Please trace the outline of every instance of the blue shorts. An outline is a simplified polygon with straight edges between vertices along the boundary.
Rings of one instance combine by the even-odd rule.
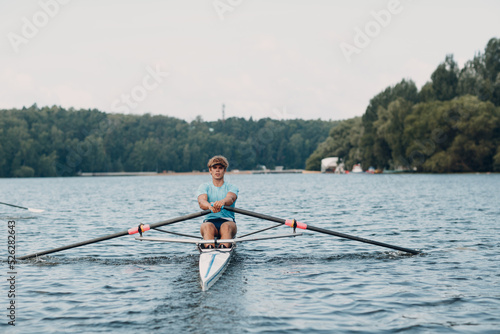
[[[221,218],[212,218],[214,219],[209,219],[204,221],[204,223],[207,222],[209,222],[213,224],[216,228],[219,234],[220,234],[220,228],[222,224],[228,221],[231,221],[235,222],[233,220],[229,220]]]

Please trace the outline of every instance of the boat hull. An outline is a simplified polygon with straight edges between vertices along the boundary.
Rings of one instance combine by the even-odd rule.
[[[200,249],[199,269],[200,275],[200,283],[203,291],[208,290],[220,277],[224,272],[229,264],[232,254],[234,247],[227,249]]]

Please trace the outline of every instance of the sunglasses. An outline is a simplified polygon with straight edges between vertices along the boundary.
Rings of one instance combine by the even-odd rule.
[[[222,169],[222,170],[226,168],[222,165],[218,164],[216,165],[211,166],[212,169]]]

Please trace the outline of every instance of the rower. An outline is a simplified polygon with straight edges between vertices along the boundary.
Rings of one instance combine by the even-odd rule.
[[[212,212],[207,215],[200,228],[201,234],[205,240],[212,240],[216,238],[223,239],[232,239],[236,236],[237,228],[234,216],[234,212],[224,210],[223,207],[234,207],[237,199],[238,189],[235,185],[225,182],[224,177],[229,165],[228,161],[224,156],[218,155],[211,158],[207,164],[212,178],[211,182],[201,184],[198,189],[197,195],[199,207],[204,210],[210,209]],[[220,247],[230,248],[232,245],[229,243],[221,243]],[[215,247],[214,244],[205,245],[206,248]]]

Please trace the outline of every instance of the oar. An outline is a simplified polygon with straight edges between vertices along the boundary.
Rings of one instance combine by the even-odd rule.
[[[15,205],[2,202],[0,202],[0,204],[1,204],[17,208],[28,210],[32,212],[38,212],[36,213],[43,212],[45,211],[41,209],[36,209],[24,207]]]
[[[149,225],[140,225],[131,229],[116,233],[73,244],[31,254],[19,257],[18,260],[22,260],[57,252],[86,245],[94,243],[119,237],[126,235],[138,233],[139,232],[142,236],[142,232],[146,231],[150,229],[162,226],[168,225],[187,220],[199,217],[207,214],[211,212],[210,210],[206,210],[199,212],[163,221]]]
[[[368,239],[358,237],[342,233],[324,229],[301,223],[291,219],[287,220],[253,212],[237,208],[229,207],[224,207],[224,209],[230,211],[258,218],[276,222],[289,226],[296,227],[330,235],[362,242],[405,252],[412,254],[419,254],[420,252],[415,250],[397,246],[384,243]]]

